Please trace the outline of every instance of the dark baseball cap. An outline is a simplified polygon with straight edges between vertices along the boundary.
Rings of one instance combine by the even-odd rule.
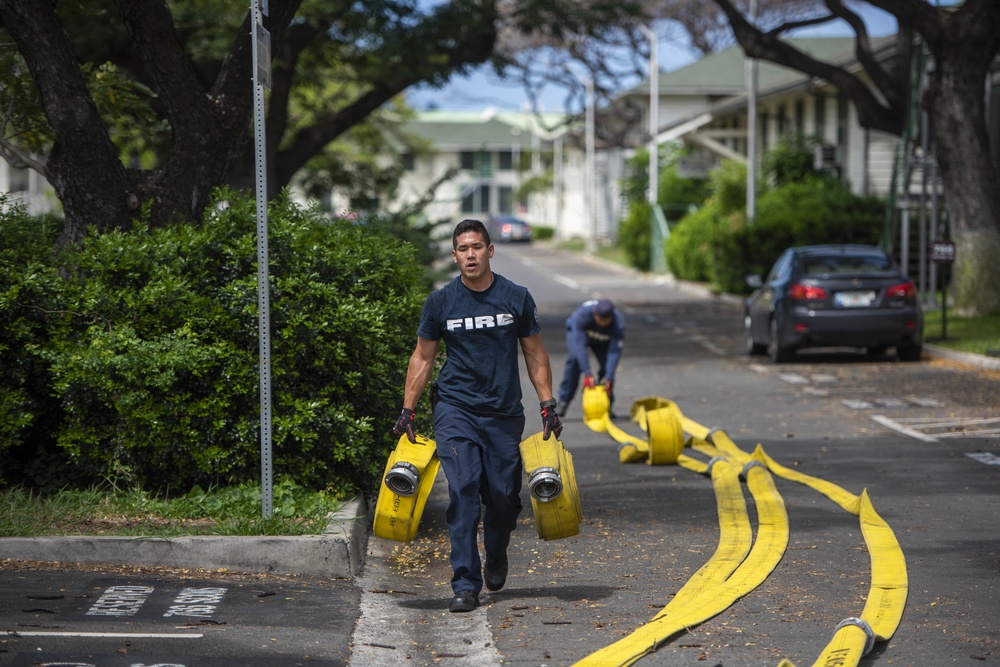
[[[614,307],[611,301],[607,298],[603,298],[598,300],[594,308],[594,312],[597,317],[606,318],[614,316]]]

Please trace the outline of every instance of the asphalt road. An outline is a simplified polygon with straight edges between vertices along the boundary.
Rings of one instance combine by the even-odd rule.
[[[719,538],[717,504],[709,479],[679,467],[618,463],[615,441],[583,425],[578,399],[567,415],[563,441],[573,454],[584,516],[579,536],[549,542],[538,539],[528,500],[509,552],[511,569],[506,588],[483,596],[483,605],[471,614],[448,614],[450,568],[444,518],[445,484],[439,476],[416,540],[405,545],[371,538],[364,573],[354,581],[248,576],[199,571],[21,571],[8,565],[0,569],[0,617],[11,634],[0,645],[0,664],[177,665],[569,665],[626,636],[652,618],[714,552]],[[865,488],[902,545],[909,575],[909,595],[901,624],[891,640],[878,643],[861,665],[1000,665],[1000,537],[1000,438],[986,431],[1000,414],[1000,375],[934,359],[911,364],[846,351],[810,352],[785,365],[744,355],[739,305],[535,245],[498,245],[493,270],[528,286],[536,299],[557,384],[565,358],[562,321],[582,299],[606,295],[629,317],[626,350],[616,386],[618,425],[636,436],[642,433],[625,418],[632,400],[653,395],[673,399],[686,416],[704,425],[723,428],[746,451],[759,444],[779,462],[859,493]],[[870,585],[870,561],[855,517],[803,486],[777,480],[791,523],[788,550],[765,582],[714,618],[672,637],[637,665],[777,665],[782,658],[811,666],[841,620],[861,614]],[[529,431],[540,427],[530,386],[524,379]],[[96,609],[134,611],[133,616],[89,615]],[[201,638],[144,637],[153,634],[201,634]],[[54,635],[83,629],[95,633],[84,638]]]

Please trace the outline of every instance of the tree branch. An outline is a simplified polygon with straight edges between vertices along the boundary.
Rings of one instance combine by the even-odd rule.
[[[803,73],[829,81],[853,100],[858,111],[859,123],[864,127],[877,129],[898,135],[902,130],[905,117],[905,105],[901,105],[898,93],[893,86],[887,84],[885,89],[879,88],[887,100],[887,104],[883,104],[866,84],[856,76],[839,67],[815,59],[773,35],[765,33],[748,23],[730,0],[713,0],[727,16],[737,39],[747,56],[761,59],[790,67]],[[888,80],[883,74],[882,81]]]
[[[131,42],[140,56],[142,64],[163,107],[168,121],[175,132],[183,136],[192,119],[203,119],[211,114],[211,109],[201,84],[175,32],[172,16],[164,0],[115,0]]]

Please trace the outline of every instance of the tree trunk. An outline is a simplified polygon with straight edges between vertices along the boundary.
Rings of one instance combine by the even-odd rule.
[[[46,162],[44,175],[56,192],[63,206],[65,218],[64,230],[56,249],[82,241],[91,225],[100,230],[126,225],[138,201],[127,186],[126,173],[69,47],[69,40],[52,3],[29,3],[16,0],[1,0],[0,18],[21,52],[33,74],[41,101],[57,139]]]
[[[985,83],[988,69],[964,57],[959,46],[952,51],[939,51],[935,69],[930,75],[924,102],[930,114],[933,144],[945,191],[945,207],[956,250],[953,278],[955,287],[955,310],[962,315],[1000,314],[1000,191],[997,168],[990,155],[985,113]],[[987,63],[988,59],[976,59]]]

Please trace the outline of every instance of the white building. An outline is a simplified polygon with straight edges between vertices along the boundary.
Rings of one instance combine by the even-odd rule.
[[[4,160],[0,159],[0,193],[6,194],[8,205],[24,205],[29,215],[38,215],[58,209],[58,203],[47,181],[36,170],[15,168]]]
[[[547,114],[538,117],[533,114],[487,109],[481,112],[424,111],[402,128],[404,132],[420,138],[427,146],[426,150],[404,155],[405,172],[400,184],[396,201],[389,203],[387,209],[397,210],[422,198],[433,185],[452,171],[452,177],[439,185],[432,204],[426,210],[429,220],[454,224],[465,218],[485,219],[494,214],[513,214],[526,220],[529,224],[550,227],[562,238],[586,236],[588,229],[587,201],[584,195],[585,169],[584,153],[576,142],[565,133],[561,115]]]

